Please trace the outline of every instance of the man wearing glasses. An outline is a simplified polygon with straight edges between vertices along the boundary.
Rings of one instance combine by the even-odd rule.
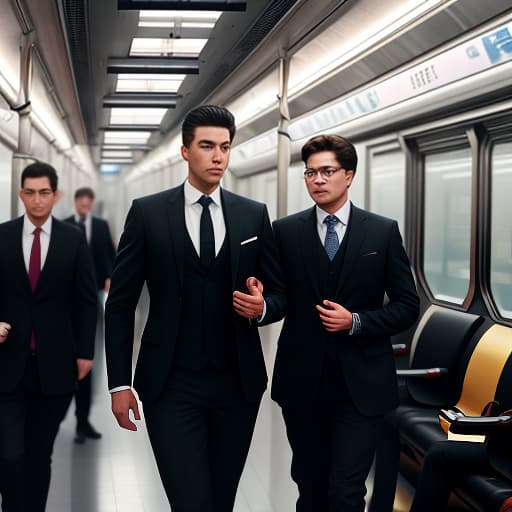
[[[304,173],[306,187],[316,206],[273,222],[285,280],[288,307],[280,338],[273,374],[272,397],[281,406],[293,455],[291,473],[298,487],[297,512],[363,512],[366,480],[378,441],[384,415],[398,405],[397,384],[390,337],[413,325],[419,311],[419,301],[409,263],[396,222],[358,208],[349,201],[348,193],[356,171],[357,157],[354,146],[344,138],[334,135],[320,135],[309,140],[302,149],[302,158],[306,166]]]
[[[83,379],[89,372],[92,366],[96,320],[96,295],[93,265],[84,233],[72,226],[53,218],[51,212],[60,195],[56,170],[48,164],[37,162],[26,167],[22,174],[19,196],[25,207],[25,216],[0,224],[0,347],[0,491],[3,512],[44,512],[49,491],[53,445],[61,423],[69,407],[77,381]]]

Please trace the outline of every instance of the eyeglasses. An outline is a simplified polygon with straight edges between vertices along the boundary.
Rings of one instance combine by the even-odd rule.
[[[338,171],[343,169],[343,167],[322,167],[318,169],[306,168],[304,172],[304,178],[309,181],[314,180],[319,173],[323,178],[328,179],[334,175]]]

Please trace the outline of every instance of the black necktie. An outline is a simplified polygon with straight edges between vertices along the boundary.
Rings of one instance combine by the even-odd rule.
[[[208,196],[204,195],[197,201],[201,205],[203,209],[200,220],[200,260],[203,265],[209,266],[215,257],[215,245],[213,225],[209,209],[209,205],[212,203],[212,199]]]

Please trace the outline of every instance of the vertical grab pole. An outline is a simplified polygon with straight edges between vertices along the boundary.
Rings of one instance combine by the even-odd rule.
[[[277,218],[287,215],[288,177],[288,171],[290,162],[291,148],[290,149],[291,141],[288,130],[290,119],[288,103],[289,58],[283,50],[280,58],[279,87],[279,96],[278,94],[280,119],[278,127],[277,166]]]
[[[30,119],[31,107],[30,96],[32,75],[33,52],[35,36],[35,32],[29,32],[23,36],[21,48],[20,71],[20,83],[16,105],[13,109],[19,114],[18,145],[17,151],[13,158],[11,188],[11,217],[14,218],[21,214],[18,196],[18,191],[21,185],[21,174],[25,165],[26,155],[30,154],[32,125]]]

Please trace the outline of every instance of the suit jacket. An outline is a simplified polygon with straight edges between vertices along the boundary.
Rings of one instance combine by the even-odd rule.
[[[92,217],[91,239],[89,245],[93,259],[96,277],[97,289],[103,289],[106,279],[112,275],[113,264],[115,257],[115,250],[108,223],[104,220],[96,217]],[[76,220],[74,214],[64,220],[78,227],[80,227]]]
[[[184,192],[181,186],[134,201],[128,215],[115,262],[110,291],[105,312],[107,370],[110,388],[131,384],[134,313],[143,284],[147,283],[150,299],[149,314],[142,338],[133,384],[142,400],[153,400],[157,398],[167,379],[173,362],[173,355],[181,321],[182,291],[187,284],[183,279],[184,241],[187,235],[184,210]],[[267,309],[263,324],[272,322],[283,316],[284,296],[280,271],[277,262],[275,244],[265,204],[264,205],[221,189],[221,199],[229,244],[231,267],[231,285],[233,290],[246,290],[245,281],[249,276],[257,276],[263,283]],[[239,316],[234,311],[231,320],[234,326],[242,385],[247,400],[258,400],[266,387],[267,378],[257,324]]]
[[[73,227],[53,218],[50,242],[47,257],[34,292],[30,286],[23,256],[22,241],[23,217],[0,224],[1,249],[0,254],[0,319],[12,325],[7,341],[0,345],[0,392],[11,392],[22,379],[29,354],[30,339],[33,325],[36,336],[36,349],[42,392],[48,394],[70,393],[76,385],[77,373],[76,358],[93,359],[96,324],[96,290],[93,271],[93,266],[84,235]]]
[[[317,400],[325,351],[326,334],[315,307],[327,298],[360,315],[363,331],[359,334],[350,336],[347,331],[337,333],[337,353],[349,392],[357,408],[365,415],[383,414],[398,404],[396,373],[390,337],[412,325],[416,319],[419,311],[419,301],[409,263],[396,222],[360,209],[351,204],[350,227],[344,261],[334,297],[326,297],[319,278],[316,264],[318,240],[317,221],[315,207],[274,222],[274,231],[284,275],[288,306],[284,323],[279,339],[273,378],[272,397],[281,404]],[[390,300],[384,305],[385,293]]]

